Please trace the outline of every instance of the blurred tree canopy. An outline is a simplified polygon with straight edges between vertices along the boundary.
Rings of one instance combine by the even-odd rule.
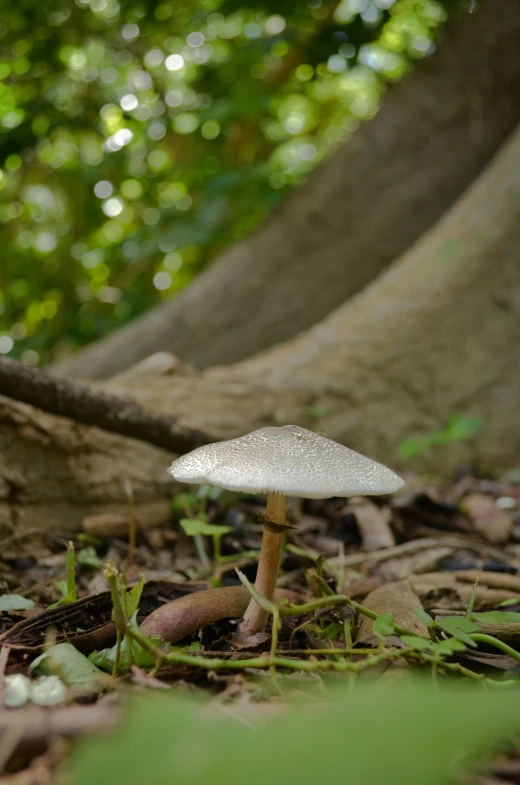
[[[15,4],[4,0],[0,20],[0,228],[4,250],[0,267],[0,352],[36,364],[96,339],[156,302],[183,288],[218,251],[254,228],[290,188],[299,183],[325,154],[374,113],[387,82],[400,78],[415,61],[433,51],[436,30],[448,14],[437,0],[311,0],[265,0],[246,6],[243,0],[188,0],[178,3],[155,0],[86,0],[41,2],[20,0]]]

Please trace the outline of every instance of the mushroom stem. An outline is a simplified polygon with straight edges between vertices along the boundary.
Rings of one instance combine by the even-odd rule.
[[[269,493],[267,498],[266,513],[259,564],[255,582],[255,589],[267,599],[272,600],[274,596],[281,559],[284,539],[286,507],[286,496],[278,493]],[[239,638],[246,638],[264,630],[268,616],[268,612],[261,608],[252,597],[240,624],[237,633]]]

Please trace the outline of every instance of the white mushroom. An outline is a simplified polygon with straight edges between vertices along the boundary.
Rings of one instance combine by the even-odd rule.
[[[281,557],[286,522],[285,518],[286,496],[296,496],[306,498],[321,498],[387,494],[397,491],[405,482],[388,468],[331,440],[298,426],[287,425],[259,429],[239,438],[202,446],[174,461],[168,472],[179,482],[212,485],[234,491],[268,494],[261,553],[255,585],[258,592],[269,599],[273,599]],[[243,638],[264,628],[268,614],[252,599],[238,630]]]

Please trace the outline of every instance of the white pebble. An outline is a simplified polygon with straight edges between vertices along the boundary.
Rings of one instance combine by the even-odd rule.
[[[39,706],[51,706],[64,702],[66,695],[66,687],[60,679],[56,676],[42,676],[36,681],[32,683],[30,693],[31,702]]]
[[[25,676],[20,673],[4,677],[4,690],[5,688],[3,703],[6,708],[17,708],[25,705],[29,699],[31,684],[30,680]]]
[[[517,506],[517,502],[515,498],[510,496],[503,496],[496,499],[496,506],[500,509],[506,510],[513,509]]]

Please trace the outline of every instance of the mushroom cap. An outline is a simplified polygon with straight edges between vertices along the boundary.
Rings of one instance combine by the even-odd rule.
[[[321,498],[387,494],[397,491],[405,482],[390,469],[342,445],[299,426],[286,425],[281,427],[265,427],[238,438],[202,446],[174,461],[168,471],[178,482],[212,485],[234,491],[253,493],[278,493],[306,498]]]

